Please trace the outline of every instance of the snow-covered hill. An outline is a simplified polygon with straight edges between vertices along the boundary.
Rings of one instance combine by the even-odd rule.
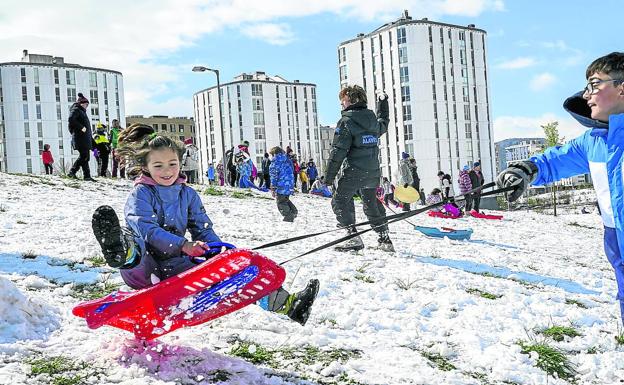
[[[101,252],[91,232],[91,214],[98,205],[109,204],[121,213],[131,182],[104,180],[93,183],[50,177],[0,174],[0,384],[475,384],[566,384],[570,381],[546,376],[545,367],[564,375],[574,369],[579,384],[612,384],[624,381],[624,351],[613,271],[603,254],[601,222],[597,214],[552,216],[523,212],[506,213],[503,222],[470,218],[453,221],[418,215],[409,220],[417,225],[474,228],[472,241],[454,241],[426,238],[405,221],[391,226],[391,236],[398,252],[391,254],[369,249],[357,254],[341,253],[328,249],[285,264],[288,274],[285,286],[293,291],[301,290],[312,276],[321,280],[321,289],[308,324],[302,327],[286,318],[253,306],[198,327],[180,330],[150,343],[135,341],[130,334],[112,328],[88,329],[83,319],[72,316],[71,308],[80,301],[106,294],[123,284],[117,271],[102,265]],[[287,237],[336,227],[329,200],[298,194],[292,199],[300,211],[295,223],[283,223],[269,194],[220,189],[225,195],[201,195],[207,210],[222,240],[247,248]],[[280,262],[343,235],[339,232],[265,250],[264,254]],[[374,234],[366,233],[364,242],[372,246],[377,242]],[[358,219],[365,220],[358,205]]]

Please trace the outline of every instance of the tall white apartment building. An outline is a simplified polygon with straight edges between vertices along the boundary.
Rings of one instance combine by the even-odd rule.
[[[78,93],[82,93],[90,102],[87,113],[94,127],[98,121],[108,125],[114,119],[118,119],[123,128],[125,124],[123,81],[122,73],[116,71],[82,66],[63,62],[65,58],[46,55],[30,54],[24,49],[21,62],[10,62],[0,63],[0,171],[38,174],[45,171],[40,157],[44,144],[49,144],[55,161],[55,172],[66,172],[79,154],[71,148],[71,136],[68,130],[69,107],[76,101]],[[95,170],[96,164],[93,158],[90,165],[91,170]]]
[[[466,27],[425,20],[413,20],[405,11],[400,19],[386,24],[368,34],[360,34],[355,38],[341,43],[338,48],[340,86],[358,84],[366,89],[370,108],[374,109],[375,93],[384,91],[389,95],[390,109],[390,121],[388,133],[383,136],[381,143],[381,163],[383,176],[396,178],[401,153],[405,151],[416,158],[421,183],[427,192],[438,184],[437,172],[441,170],[451,174],[455,184],[460,168],[480,160],[486,182],[492,180],[494,167],[493,137],[490,113],[486,56],[486,32],[471,24]]]
[[[269,76],[261,71],[253,74],[242,74],[234,78],[232,82],[221,85],[221,97],[222,125],[219,116],[220,111],[216,86],[195,93],[193,97],[196,128],[196,142],[200,150],[201,177],[204,176],[209,163],[215,164],[222,161],[222,131],[225,137],[225,147],[226,151],[246,140],[250,142],[249,151],[255,164],[258,168],[264,155],[273,146],[280,146],[285,150],[289,145],[302,162],[313,158],[319,165],[321,156],[316,96],[316,85],[311,83],[303,83],[296,80],[290,82],[278,76]]]

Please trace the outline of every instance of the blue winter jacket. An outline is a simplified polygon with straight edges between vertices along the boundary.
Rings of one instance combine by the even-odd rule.
[[[532,185],[543,185],[565,178],[590,172],[599,203],[603,222],[606,227],[616,229],[619,250],[624,254],[624,213],[622,160],[624,151],[624,114],[610,115],[608,124],[591,118],[591,111],[586,102],[582,97],[582,91],[565,100],[564,107],[580,124],[592,128],[581,135],[562,146],[558,146],[547,149],[544,153],[530,158],[538,167],[538,176]]]
[[[125,215],[126,223],[137,236],[135,238],[142,253],[148,251],[158,260],[166,259],[173,256],[179,256],[186,241],[185,234],[188,229],[193,241],[215,242],[220,240],[213,230],[213,225],[208,216],[197,192],[185,184],[185,179],[180,178],[171,186],[161,186],[148,177],[143,175],[135,181],[135,185],[125,205]]]
[[[292,161],[287,156],[285,153],[276,154],[269,167],[269,171],[272,188],[275,188],[276,193],[282,195],[291,195],[294,191],[294,174]]]
[[[306,171],[311,184],[314,180],[318,177],[318,172],[316,166],[312,164],[313,165],[308,165]]]

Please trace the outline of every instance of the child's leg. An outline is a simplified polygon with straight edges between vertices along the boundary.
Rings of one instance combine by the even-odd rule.
[[[285,221],[291,221],[295,219],[291,213],[291,208],[289,204],[288,195],[276,194],[276,199],[277,207],[280,213],[284,218]]]
[[[604,240],[604,245],[605,253],[615,272],[616,281],[618,289],[617,298],[620,303],[621,321],[624,322],[624,263],[621,258],[616,231],[614,228],[605,227]]]
[[[298,215],[298,210],[294,204],[290,201],[289,196],[287,196],[287,200],[288,204],[291,214],[292,215],[295,217]]]
[[[267,296],[259,300],[258,305],[266,310],[286,315],[293,320],[303,325],[307,322],[311,309],[319,290],[319,281],[315,279],[311,279],[305,289],[297,293],[291,294],[281,287]]]

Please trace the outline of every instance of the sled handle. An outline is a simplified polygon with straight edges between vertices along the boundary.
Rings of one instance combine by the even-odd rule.
[[[198,264],[202,263],[215,256],[221,253],[224,246],[226,250],[234,249],[237,247],[232,244],[224,242],[210,242],[206,244],[211,248],[205,251],[204,255],[196,257],[190,257],[192,262]]]

